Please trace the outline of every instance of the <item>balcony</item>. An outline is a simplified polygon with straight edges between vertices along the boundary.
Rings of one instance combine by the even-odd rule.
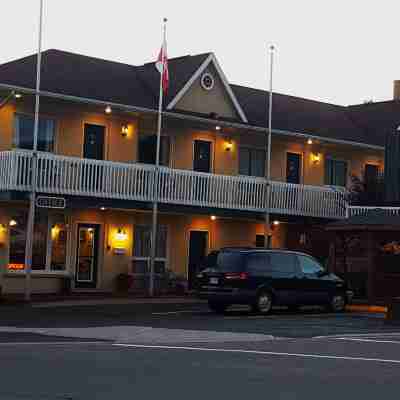
[[[154,166],[139,164],[127,164],[60,156],[47,153],[38,153],[37,191],[46,194],[90,197],[148,202],[154,199],[154,181],[158,181],[158,199],[160,203],[169,204],[260,212],[265,212],[268,205],[266,197],[267,188],[266,181],[260,178],[221,175],[200,173],[188,170],[180,170],[161,167],[157,177]],[[346,202],[343,193],[330,188],[304,185],[296,185],[280,182],[271,182],[270,205],[270,212],[275,214],[305,216],[322,218],[339,219],[346,217]],[[27,191],[31,189],[32,175],[31,171],[32,153],[28,151],[0,151],[0,191]]]

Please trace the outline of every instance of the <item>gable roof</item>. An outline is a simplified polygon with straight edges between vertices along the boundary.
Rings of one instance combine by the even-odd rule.
[[[167,109],[172,109],[187,92],[195,81],[197,80],[210,64],[213,64],[219,76],[226,91],[236,110],[243,122],[247,123],[248,120],[229,83],[214,54],[212,52],[207,58],[200,66],[176,95],[167,106]]]
[[[139,66],[135,66],[53,49],[43,52],[41,90],[49,92],[155,110],[158,109],[159,75],[153,62]],[[393,102],[366,104],[347,107],[320,102],[282,94],[274,93],[273,100],[273,129],[306,135],[366,144],[384,146],[384,132],[400,124],[400,102]],[[237,110],[241,110],[247,125],[266,128],[267,124],[266,116],[269,98],[267,91],[260,90],[228,83],[213,53],[198,54],[169,59],[170,85],[164,104],[165,109],[182,93],[202,67],[212,61],[223,78],[224,84]],[[31,89],[35,89],[36,67],[36,54],[0,65],[0,84],[10,85]]]

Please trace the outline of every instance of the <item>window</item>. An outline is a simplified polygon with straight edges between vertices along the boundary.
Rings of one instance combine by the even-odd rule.
[[[219,253],[217,262],[218,266],[217,267],[220,272],[242,272],[244,269],[243,257],[241,253],[235,252],[224,251]]]
[[[269,254],[269,269],[274,277],[282,277],[291,276],[296,273],[295,258],[294,254],[273,252]]]
[[[325,185],[340,186],[345,187],[347,182],[347,162],[345,161],[336,160],[327,158],[325,162]]]
[[[257,235],[256,236],[256,243],[255,243],[257,248],[264,248],[265,246],[265,235],[261,235],[259,234]]]
[[[248,272],[252,273],[256,275],[265,275],[268,270],[268,255],[265,253],[259,252],[261,253],[257,253],[249,254],[247,258],[247,266]]]
[[[64,214],[54,214],[48,215],[39,211],[35,218],[35,226],[33,240],[32,271],[65,271],[66,265],[67,231]],[[10,227],[9,270],[24,269],[25,261],[26,232],[27,224],[27,213],[22,212],[12,217],[16,224]]]
[[[265,177],[265,151],[263,150],[241,147],[239,150],[239,174],[243,175],[252,176]]]
[[[134,246],[133,253],[134,257],[133,268],[133,273],[146,273],[148,270],[151,248],[151,237],[152,231],[151,226],[137,225],[134,229]],[[157,273],[164,273],[166,268],[167,260],[167,226],[158,226],[157,235],[157,245],[156,250],[155,271]]]
[[[322,266],[317,262],[311,258],[309,257],[302,256],[298,256],[298,258],[300,266],[301,271],[306,275],[317,275],[317,274],[322,272],[323,270]]]
[[[15,123],[14,140],[13,144],[16,148],[32,150],[33,146],[34,119],[32,116],[23,114],[15,114]],[[39,118],[38,148],[39,151],[50,152],[54,152],[55,125],[55,121],[51,119]]]
[[[156,159],[157,135],[140,135],[139,138],[138,160],[140,163],[151,164],[155,164]],[[169,166],[170,156],[170,138],[167,136],[160,136],[160,165],[165,166]]]

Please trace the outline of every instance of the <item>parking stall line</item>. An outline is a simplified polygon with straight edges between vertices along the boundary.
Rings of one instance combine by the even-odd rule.
[[[375,358],[353,357],[316,354],[296,353],[276,352],[251,350],[233,349],[210,348],[204,347],[173,346],[157,345],[128,344],[122,343],[114,343],[113,346],[124,348],[141,349],[173,351],[190,351],[224,353],[255,355],[265,356],[288,357],[335,360],[369,362],[392,364],[400,364],[400,360]]]
[[[353,341],[358,342],[362,342],[381,343],[396,344],[400,344],[400,341],[388,340],[381,340],[369,339],[357,338],[343,337],[339,337],[337,338],[333,338],[333,340]]]

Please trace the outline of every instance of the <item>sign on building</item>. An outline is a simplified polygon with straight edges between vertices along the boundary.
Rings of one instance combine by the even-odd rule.
[[[65,209],[66,205],[66,201],[65,198],[57,197],[42,196],[38,196],[36,200],[36,203],[37,207],[41,208],[60,209]]]

